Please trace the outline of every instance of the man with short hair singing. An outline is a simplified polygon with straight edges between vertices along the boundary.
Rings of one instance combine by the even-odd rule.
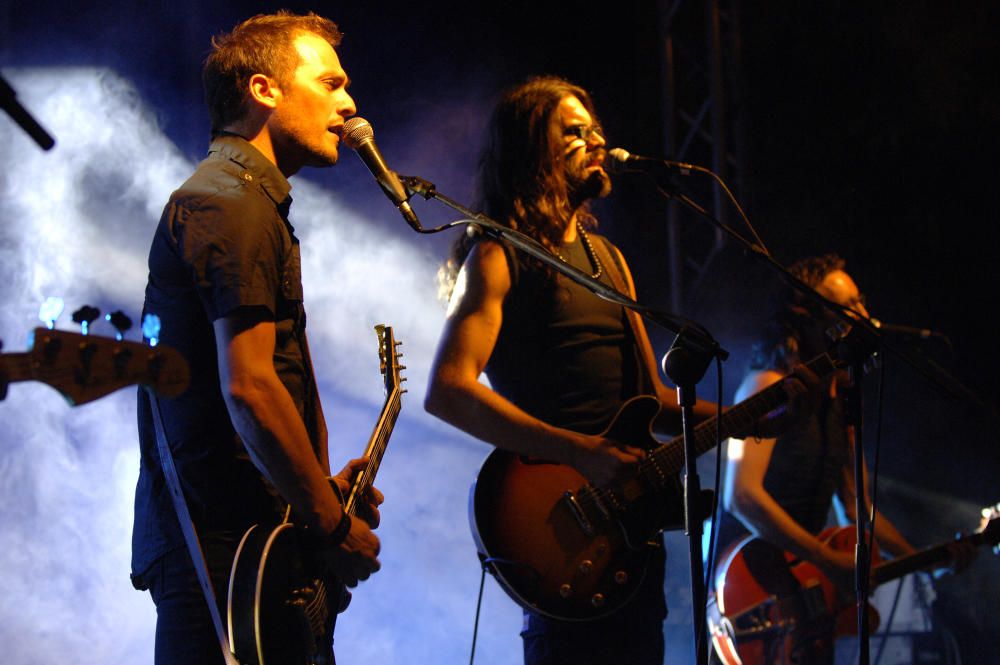
[[[351,587],[378,570],[379,541],[370,529],[377,525],[380,496],[376,489],[366,498],[365,521],[349,519],[330,485],[326,427],[306,342],[298,240],[288,219],[291,200],[288,178],[305,166],[326,167],[337,163],[344,120],[355,113],[355,103],[347,91],[348,78],[335,51],[342,37],[336,25],[323,17],[282,12],[252,17],[214,40],[202,74],[212,121],[212,140],[208,156],[168,201],[152,242],[144,310],[162,318],[161,342],[180,350],[191,366],[192,385],[188,392],[175,400],[159,400],[164,423],[191,516],[200,538],[223,617],[230,567],[241,536],[252,523],[279,521],[284,504],[294,505],[295,515],[325,539],[327,557],[342,580]],[[160,665],[216,664],[222,661],[218,640],[164,481],[148,395],[140,390],[138,411],[142,458],[136,496],[132,568],[135,587],[149,589],[157,607],[156,662]],[[336,478],[342,487],[365,460],[353,460]]]

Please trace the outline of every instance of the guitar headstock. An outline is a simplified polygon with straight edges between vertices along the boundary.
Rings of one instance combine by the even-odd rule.
[[[401,375],[401,371],[407,367],[399,362],[403,354],[395,349],[402,344],[395,340],[392,327],[381,324],[377,324],[375,328],[379,344],[380,371],[383,375],[386,394],[390,395],[398,389],[402,392],[407,392],[401,389],[401,383],[407,379]]]
[[[39,327],[32,332],[27,353],[29,361],[27,378],[44,382],[57,390],[73,405],[84,404],[124,387],[135,384],[143,385],[164,396],[174,397],[186,390],[189,382],[189,370],[186,360],[175,350],[164,346],[151,347],[138,343]]]

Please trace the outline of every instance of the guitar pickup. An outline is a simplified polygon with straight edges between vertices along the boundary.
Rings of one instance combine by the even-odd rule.
[[[584,511],[580,505],[574,493],[570,491],[566,491],[563,495],[563,501],[567,506],[580,527],[588,537],[593,537],[595,533],[593,525],[587,517]]]

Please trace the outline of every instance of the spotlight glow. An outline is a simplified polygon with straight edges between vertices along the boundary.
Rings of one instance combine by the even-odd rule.
[[[465,515],[467,489],[487,449],[424,414],[422,404],[429,362],[445,310],[435,299],[434,263],[422,249],[373,229],[373,225],[312,183],[296,179],[292,220],[303,243],[303,274],[313,352],[331,430],[334,464],[340,464],[362,451],[382,401],[373,324],[393,324],[405,358],[408,393],[377,483],[387,496],[379,535],[383,541],[382,571],[356,590],[351,608],[338,621],[338,655],[343,662],[463,662],[468,656],[480,572]],[[44,384],[14,384],[0,410],[0,503],[4,527],[0,531],[0,640],[5,645],[4,662],[14,665],[62,660],[69,654],[84,664],[151,663],[155,610],[147,594],[132,590],[128,576],[133,494],[138,465],[133,390],[125,390],[74,410]],[[0,117],[0,143],[9,147],[0,158],[0,186],[5,204],[0,210],[0,335],[7,351],[19,351],[45,297],[59,294],[72,310],[85,303],[138,315],[142,303],[148,245],[164,202],[195,167],[161,132],[129,83],[108,70],[69,68],[3,72],[57,140],[56,149],[45,154]],[[520,662],[520,612],[495,585],[487,585],[477,660],[482,665]],[[114,334],[104,322],[95,324],[95,334]]]

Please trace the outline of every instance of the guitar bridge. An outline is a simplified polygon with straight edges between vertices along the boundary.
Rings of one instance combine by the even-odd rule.
[[[593,525],[587,517],[584,511],[580,505],[574,493],[570,491],[566,491],[563,495],[563,500],[569,508],[577,523],[587,536],[593,537],[595,533]]]
[[[317,579],[307,586],[302,588],[293,590],[286,602],[289,606],[296,608],[301,621],[303,636],[309,639],[303,643],[312,644],[324,634],[330,613],[328,605],[326,586],[322,581]]]

